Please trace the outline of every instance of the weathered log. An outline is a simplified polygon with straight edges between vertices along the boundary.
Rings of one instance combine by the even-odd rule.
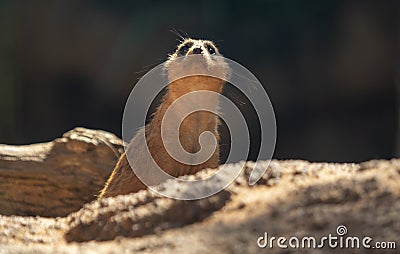
[[[75,128],[52,142],[22,146],[0,145],[0,214],[7,215],[36,215],[49,217],[64,216],[79,209],[84,204],[94,199],[112,170],[119,156],[123,151],[123,142],[113,134],[103,131],[91,130],[83,128]]]

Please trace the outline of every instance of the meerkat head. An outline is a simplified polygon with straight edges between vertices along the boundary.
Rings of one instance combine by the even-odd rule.
[[[177,48],[175,52],[170,56],[170,60],[174,59],[174,58],[182,56],[186,56],[194,54],[195,55],[199,55],[201,54],[206,56],[219,55],[220,55],[218,48],[215,46],[213,42],[206,40],[185,39]]]
[[[172,82],[178,79],[185,77],[186,82],[202,79],[201,84],[213,82],[221,85],[224,83],[229,71],[228,65],[213,42],[206,40],[186,39],[179,44],[175,52],[169,56],[169,58],[165,65],[165,68],[168,74],[169,81]],[[194,89],[200,89],[202,88],[194,86]],[[215,90],[213,89],[203,88],[206,90]]]

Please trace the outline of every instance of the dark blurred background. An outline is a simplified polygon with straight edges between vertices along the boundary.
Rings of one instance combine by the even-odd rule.
[[[315,1],[281,0],[249,1],[127,1],[54,1],[21,1],[1,0],[0,8],[0,143],[19,144],[48,141],[77,126],[107,130],[121,136],[121,121],[125,102],[134,84],[144,73],[163,61],[176,47],[178,36],[169,30],[182,31],[195,38],[204,38],[216,41],[224,56],[239,62],[253,72],[266,88],[275,109],[278,131],[275,159],[298,158],[316,161],[360,161],[376,158],[390,158],[396,155],[397,106],[398,102],[396,80],[399,50],[399,19],[400,1],[343,1],[333,0]]]

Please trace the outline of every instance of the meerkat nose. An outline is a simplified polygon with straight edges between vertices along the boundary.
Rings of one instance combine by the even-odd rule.
[[[198,47],[197,47],[195,48],[194,48],[192,52],[194,53],[192,54],[201,54],[202,52],[202,48]]]

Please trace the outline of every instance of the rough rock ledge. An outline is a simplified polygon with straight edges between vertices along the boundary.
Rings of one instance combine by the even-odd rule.
[[[257,246],[257,239],[266,232],[272,237],[313,236],[317,239],[330,234],[335,235],[338,225],[345,225],[348,231],[346,236],[372,237],[374,241],[395,241],[398,249],[385,252],[394,254],[400,247],[400,160],[376,160],[358,164],[314,163],[297,160],[264,162],[260,166],[269,168],[263,178],[254,186],[247,186],[247,180],[253,163],[248,162],[239,177],[226,189],[211,197],[195,201],[180,201],[159,196],[148,190],[137,193],[94,201],[96,192],[112,169],[116,154],[121,152],[122,142],[111,134],[79,128],[65,134],[63,138],[49,143],[20,147],[0,145],[0,253],[197,253],[261,253],[296,253],[298,249],[281,249],[277,247],[261,249]],[[304,253],[358,252],[363,253],[366,249],[354,250],[332,249],[327,247],[320,249],[300,249]],[[191,178],[200,178],[213,173],[215,169],[200,172]],[[367,253],[386,253],[381,250],[373,249]],[[54,179],[63,182],[52,186]],[[166,183],[164,188],[177,188]],[[232,163],[229,167],[238,167]]]

